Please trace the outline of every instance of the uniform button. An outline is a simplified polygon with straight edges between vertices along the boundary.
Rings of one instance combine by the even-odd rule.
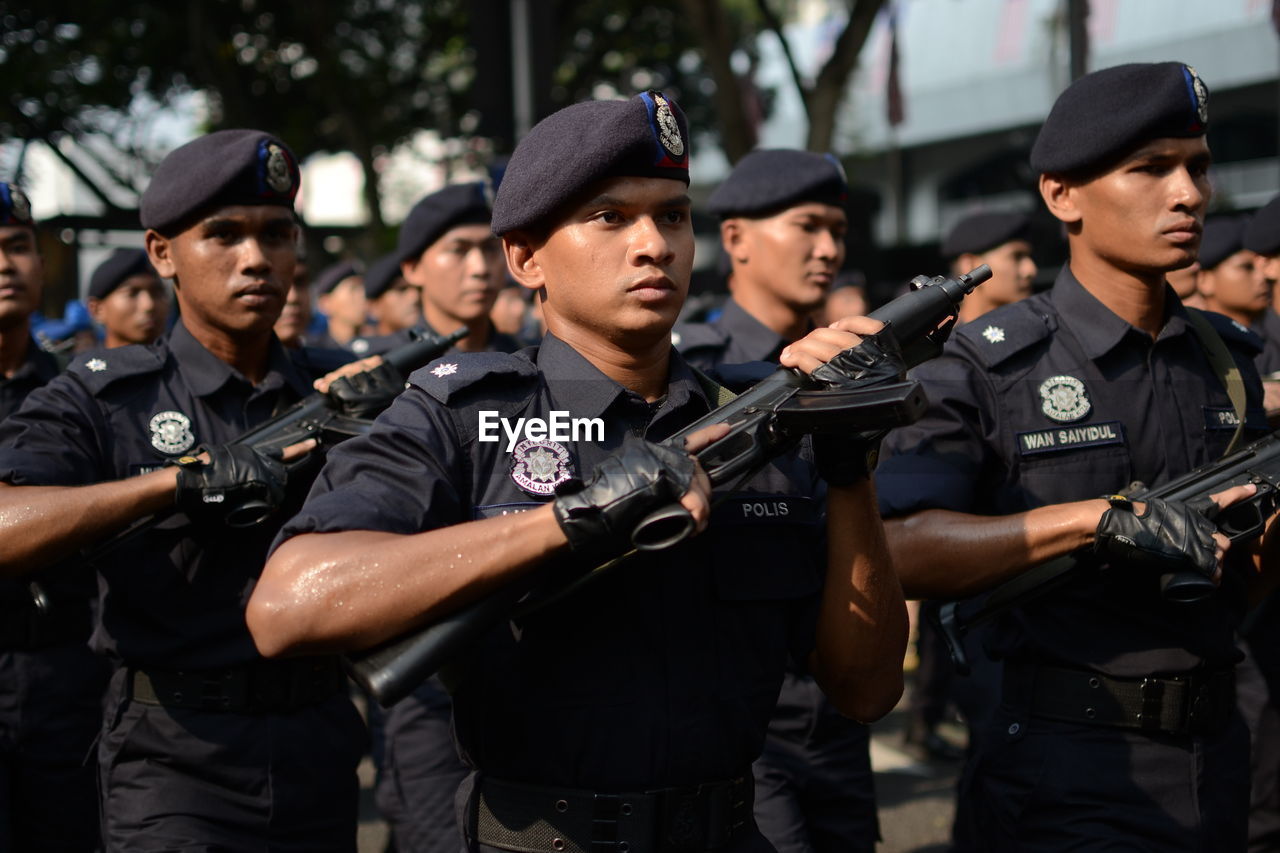
[[[564,840],[560,838],[553,838],[551,845],[554,851],[563,851],[566,846]]]
[[[1086,717],[1091,720],[1096,717],[1096,710],[1091,707],[1087,707],[1084,712]]]
[[[1096,677],[1092,677],[1088,679],[1088,684],[1090,688],[1097,689],[1100,687],[1100,680]]]
[[[630,850],[629,843],[624,841],[622,841],[617,843],[616,848],[620,853],[626,853]]]
[[[1020,730],[1020,725],[1016,722],[1011,724],[1008,728],[1008,735],[1017,735]]]
[[[633,813],[633,808],[631,804],[623,802],[620,807],[620,813],[625,816],[629,816]]]
[[[556,801],[555,806],[554,806],[557,812],[562,813],[566,812],[568,809],[568,805],[567,800],[561,799]]]

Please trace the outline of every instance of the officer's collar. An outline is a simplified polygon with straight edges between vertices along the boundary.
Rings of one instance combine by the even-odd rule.
[[[35,378],[42,384],[52,380],[58,373],[58,363],[52,355],[41,348],[34,339],[29,339],[26,354],[23,362],[14,373],[9,381],[31,378]],[[4,381],[4,377],[0,374],[0,381]]]
[[[213,394],[233,380],[252,388],[257,392],[273,390],[285,386],[291,387],[299,396],[304,396],[311,391],[310,385],[300,373],[277,338],[272,334],[268,357],[268,369],[262,381],[253,387],[244,376],[212,353],[188,331],[180,319],[174,326],[169,335],[169,347],[188,386],[195,395],[203,397]]]
[[[784,347],[790,342],[762,323],[747,311],[731,297],[725,304],[721,315],[715,324],[729,332],[736,350],[747,353],[745,360],[776,361]]]
[[[1072,273],[1068,264],[1063,264],[1052,290],[1051,297],[1058,310],[1060,321],[1070,329],[1088,358],[1095,360],[1105,355],[1121,343],[1130,332],[1149,340],[1148,333],[1131,325],[1105,305],[1086,289]],[[1158,337],[1162,340],[1182,334],[1189,330],[1186,312],[1177,296],[1166,283],[1165,319]]]
[[[549,382],[569,383],[573,396],[571,411],[574,417],[600,417],[619,397],[628,393],[625,388],[604,374],[575,349],[549,332],[543,337],[537,353],[537,368]],[[666,412],[680,408],[695,397],[705,405],[705,396],[691,370],[682,357],[673,348],[670,365],[667,398],[654,420],[663,417]]]

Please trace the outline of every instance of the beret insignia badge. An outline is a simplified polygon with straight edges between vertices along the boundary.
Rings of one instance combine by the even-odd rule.
[[[163,411],[152,417],[149,424],[151,432],[151,445],[162,453],[171,454],[183,453],[191,447],[195,441],[191,428],[191,421],[185,414],[175,411]]]
[[[510,477],[515,484],[527,493],[536,496],[551,496],[558,485],[572,477],[572,469],[570,456],[566,448],[557,441],[540,439],[524,439],[511,452]]]
[[[1047,379],[1039,386],[1039,392],[1042,399],[1042,412],[1051,419],[1063,423],[1075,421],[1086,416],[1091,411],[1091,404],[1084,385],[1079,379],[1068,375],[1059,375]]]
[[[17,188],[12,186],[9,187],[10,199],[10,206],[13,220],[22,221],[31,221],[31,210],[29,201],[23,192]]]
[[[1196,68],[1185,64],[1184,68],[1190,85],[1192,97],[1199,121],[1202,126],[1208,124],[1208,92],[1207,87],[1198,75]]]
[[[287,157],[282,148],[274,143],[268,143],[266,147],[265,174],[265,181],[270,188],[277,193],[286,194],[292,189],[293,181]]]
[[[658,92],[653,92],[654,112],[660,143],[673,158],[679,158],[683,156],[685,151],[685,145],[681,135],[679,125],[665,96]]]

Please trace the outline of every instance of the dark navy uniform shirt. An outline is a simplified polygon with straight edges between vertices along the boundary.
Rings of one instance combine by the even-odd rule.
[[[758,361],[778,362],[782,349],[790,343],[750,314],[731,298],[725,304],[719,317],[707,323],[680,324],[673,331],[673,343],[687,360],[697,368],[706,370],[721,364],[735,364]]]
[[[889,518],[932,508],[984,515],[1002,515],[1116,492],[1136,480],[1155,486],[1220,457],[1234,433],[1236,418],[1222,382],[1215,375],[1183,307],[1170,290],[1166,296],[1166,321],[1156,340],[1122,320],[1089,294],[1065,266],[1052,290],[995,311],[957,329],[943,356],[918,368],[913,374],[924,383],[931,407],[921,422],[890,433],[876,479],[883,513]],[[1212,598],[1193,606],[1163,603],[1153,573],[1117,565],[1103,573],[1091,572],[1070,585],[1018,610],[992,631],[992,653],[1015,659],[1080,665],[1123,677],[1186,671],[1200,664],[1219,666],[1236,661],[1231,632],[1244,607],[1240,579],[1230,576]],[[1248,390],[1245,441],[1265,432],[1258,377],[1252,361],[1260,346],[1256,336],[1220,315],[1207,314],[1239,364]]]
[[[808,460],[795,453],[782,458],[717,505],[707,532],[672,549],[638,558],[512,626],[495,628],[466,664],[454,696],[456,732],[463,752],[478,769],[496,777],[597,790],[632,790],[728,778],[745,771],[760,751],[789,652],[803,659],[811,647],[825,562],[819,484]],[[342,444],[332,452],[302,512],[287,524],[281,538],[305,532],[368,529],[406,534],[529,509],[552,500],[551,487],[564,476],[586,476],[631,433],[661,441],[709,410],[704,390],[681,358],[673,353],[667,396],[653,405],[607,378],[571,347],[548,334],[541,346],[512,354],[461,354],[446,357],[412,375],[409,388],[377,421],[371,433]],[[498,411],[506,418],[548,417],[553,410],[604,421],[604,440],[527,440],[507,453],[507,442],[478,442],[479,412]],[[548,569],[565,569],[569,556]]]
[[[34,341],[29,341],[26,356],[23,363],[11,377],[0,376],[0,422],[18,410],[25,399],[32,391],[48,382],[58,374],[58,364],[52,355],[40,349]]]
[[[290,354],[273,338],[268,374],[256,387],[197,342],[180,322],[155,344],[89,352],[75,358],[65,373],[31,395],[23,411],[0,424],[0,480],[15,485],[80,485],[117,480],[159,468],[200,446],[226,443],[310,393],[312,376],[305,349]],[[280,521],[245,530],[190,525],[178,513],[149,533],[106,554],[97,561],[102,596],[100,619],[92,640],[95,649],[132,665],[180,669],[238,665],[258,658],[242,614]]]

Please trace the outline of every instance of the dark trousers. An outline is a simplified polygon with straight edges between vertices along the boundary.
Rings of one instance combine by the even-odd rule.
[[[762,754],[753,767],[755,779],[755,817],[762,834],[782,853],[849,853],[874,850],[879,835],[874,786],[869,753],[870,733],[868,727],[841,716],[830,704],[812,677],[787,673]]]
[[[124,670],[114,677],[107,707],[110,713],[99,748],[104,840],[108,851],[299,851],[355,851],[359,784],[355,772],[364,744],[363,724],[345,692],[292,713],[231,713],[168,708],[128,700],[124,690]]]
[[[996,714],[973,767],[972,781],[978,812],[979,848],[990,853],[1087,851],[1147,851],[1163,853],[1239,853],[1245,850],[1249,794],[1249,741],[1247,728],[1238,713],[1220,730],[1208,736],[1176,736],[1034,719],[1007,701]]]
[[[0,651],[0,851],[66,853],[96,850],[100,847],[95,765],[92,746],[102,722],[102,698],[110,668],[105,660],[93,654],[84,643],[71,643],[34,651]]]
[[[450,697],[434,677],[385,713],[382,762],[376,792],[378,809],[390,826],[398,853],[428,853],[456,849],[462,844],[455,814],[455,794],[469,771],[458,756],[452,734]]]
[[[1268,679],[1258,666],[1248,643],[1241,642],[1240,647],[1246,654],[1245,660],[1236,667],[1238,705],[1251,734],[1251,797],[1249,821],[1249,853],[1266,853],[1280,849],[1280,710],[1273,699],[1272,684],[1276,683],[1274,677]]]

